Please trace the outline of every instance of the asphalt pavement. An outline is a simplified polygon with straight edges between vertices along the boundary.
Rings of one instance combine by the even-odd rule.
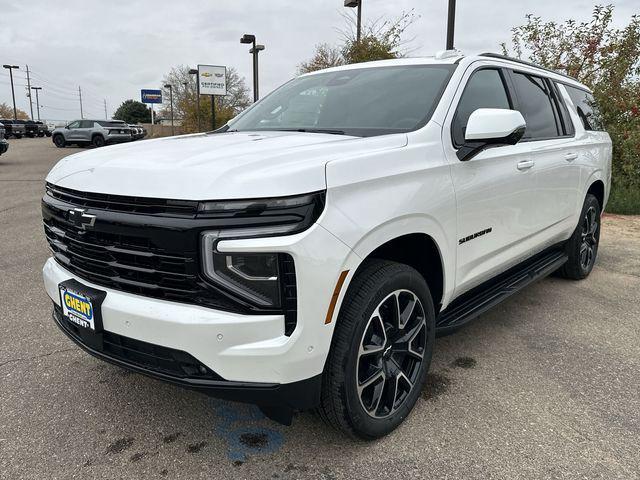
[[[527,288],[456,334],[438,339],[428,384],[412,415],[396,432],[378,442],[356,443],[327,428],[312,412],[297,415],[291,428],[278,425],[263,417],[255,407],[219,401],[102,363],[79,350],[59,331],[50,318],[51,303],[42,287],[41,269],[48,255],[40,219],[40,199],[45,175],[58,159],[83,149],[75,148],[56,149],[48,138],[10,140],[10,151],[0,157],[0,479],[140,478],[379,479],[445,478],[450,479],[637,479],[640,468],[640,217],[605,217],[598,263],[589,279],[577,282],[550,277]]]

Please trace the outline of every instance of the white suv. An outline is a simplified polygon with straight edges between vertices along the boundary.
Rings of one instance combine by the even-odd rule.
[[[43,204],[44,229],[53,255],[44,266],[45,287],[54,304],[54,320],[69,337],[90,354],[124,367],[223,398],[257,403],[269,417],[289,424],[293,410],[316,408],[328,423],[356,437],[372,439],[389,433],[407,417],[423,389],[437,333],[457,328],[533,281],[558,270],[565,278],[582,279],[590,273],[597,255],[601,213],[609,196],[612,148],[588,89],[573,79],[527,63],[493,54],[464,57],[452,51],[429,58],[401,59],[341,67],[304,75],[284,85],[216,132],[153,140],[80,153],[64,158],[48,174]]]

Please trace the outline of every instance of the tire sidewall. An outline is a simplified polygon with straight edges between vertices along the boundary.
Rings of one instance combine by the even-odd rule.
[[[102,147],[105,145],[105,141],[103,137],[101,135],[97,135],[93,137],[92,142],[93,146],[97,147],[98,148]]]
[[[65,141],[63,136],[59,134],[53,137],[53,141],[55,146],[59,148],[61,148],[65,146]]]
[[[367,306],[361,313],[353,332],[347,355],[346,362],[344,393],[348,415],[355,431],[365,438],[378,438],[389,433],[402,423],[412,410],[420,395],[424,384],[431,360],[435,336],[435,317],[432,299],[427,284],[418,272],[409,267],[386,279],[366,301]],[[394,414],[382,419],[373,418],[362,407],[357,391],[357,354],[363,334],[369,319],[375,309],[390,293],[401,289],[408,290],[416,294],[422,303],[426,318],[427,330],[427,337],[423,362],[414,387],[402,405]]]
[[[601,208],[597,199],[593,195],[589,194],[586,198],[580,216],[578,227],[577,226],[575,241],[573,246],[575,255],[578,263],[578,267],[583,277],[588,276],[594,267],[596,261],[599,248],[599,243],[601,227]],[[586,268],[583,267],[580,261],[580,255],[579,253],[582,242],[581,236],[582,232],[582,226],[586,213],[590,207],[594,207],[596,209],[597,219],[596,243],[594,249],[593,256],[593,260],[590,265]]]

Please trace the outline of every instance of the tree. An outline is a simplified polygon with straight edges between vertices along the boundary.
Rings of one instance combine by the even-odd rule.
[[[151,123],[151,110],[144,104],[135,100],[129,99],[122,103],[113,116],[114,119],[122,120],[130,124],[147,123]]]
[[[346,15],[347,29],[341,32],[342,40],[338,46],[333,46],[325,43],[316,46],[316,50],[313,56],[309,61],[303,62],[297,67],[300,74],[340,65],[403,57],[402,47],[409,42],[403,39],[405,30],[417,19],[413,11],[403,13],[394,20],[386,20],[378,19],[364,26],[360,42],[356,38],[355,22],[352,17]]]
[[[593,92],[607,130],[612,139],[614,148],[613,169],[613,183],[623,189],[640,189],[640,16],[632,16],[628,25],[623,29],[612,28],[613,6],[596,5],[590,21],[579,23],[573,20],[568,20],[561,24],[554,22],[543,22],[540,17],[527,15],[525,24],[512,29],[512,48],[515,55],[574,77],[588,86]],[[503,43],[503,51],[508,54],[510,49]]]
[[[163,78],[163,85],[169,84],[173,85],[174,117],[182,120],[182,124],[184,132],[198,132],[197,88],[195,76],[189,73],[189,66],[179,66],[174,68]],[[216,128],[223,125],[249,106],[252,102],[245,79],[239,75],[235,68],[227,68],[226,77],[227,95],[223,97],[216,97]],[[211,130],[211,100],[209,96],[201,95],[200,100],[200,110],[201,126],[203,130]],[[170,117],[170,93],[168,88],[163,87],[163,109],[161,113],[164,117]]]
[[[10,119],[14,119],[14,114],[13,107],[8,105],[5,103],[0,103],[0,118]],[[27,113],[17,108],[17,119],[25,120],[29,120],[30,118]]]

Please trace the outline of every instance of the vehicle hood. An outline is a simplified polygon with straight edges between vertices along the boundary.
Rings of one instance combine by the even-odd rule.
[[[326,189],[325,164],[333,159],[381,150],[400,148],[407,144],[407,135],[399,134],[365,138],[325,134],[294,132],[237,132],[217,134],[198,134],[143,141],[90,150],[63,158],[51,171],[45,180],[59,186],[87,192],[158,198],[192,200],[257,198],[292,195]]]

